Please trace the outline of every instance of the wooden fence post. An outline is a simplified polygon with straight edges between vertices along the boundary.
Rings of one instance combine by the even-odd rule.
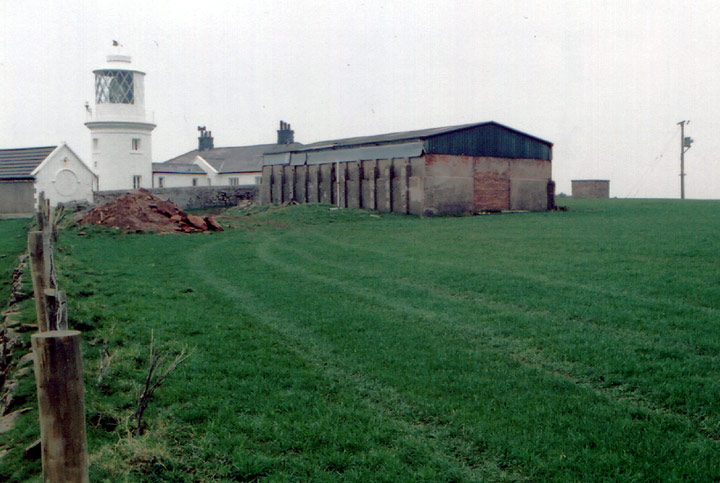
[[[83,372],[80,331],[63,330],[38,333],[31,335],[32,347],[35,355],[34,364],[39,407],[43,476],[44,482],[89,482],[87,441],[86,441]]]
[[[45,195],[43,190],[38,196],[37,219],[38,230],[41,232],[45,231],[45,228],[47,224],[47,221],[45,217],[45,213],[44,209],[46,204],[45,201]]]
[[[60,290],[49,288],[44,290],[44,300],[46,312],[46,322],[47,330],[51,331],[56,330],[67,330],[67,310],[66,293]]]
[[[45,279],[46,268],[45,266],[46,256],[45,251],[47,247],[44,241],[45,238],[42,232],[34,231],[28,233],[28,247],[30,260],[31,276],[33,287],[38,328],[41,332],[47,330],[46,322],[47,318],[45,306],[44,291],[48,286]]]

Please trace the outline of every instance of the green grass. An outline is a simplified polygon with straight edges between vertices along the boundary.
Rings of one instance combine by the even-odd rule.
[[[129,235],[95,229],[64,231],[58,261],[70,304],[71,325],[83,329],[92,481],[711,481],[720,478],[720,202],[643,200],[566,200],[572,211],[471,217],[421,219],[309,205],[228,212],[223,222],[234,227],[224,232],[189,236]],[[129,438],[136,383],[142,379],[151,332],[164,346],[196,348],[191,358],[166,380],[147,411],[147,435]],[[20,461],[15,452],[0,475],[14,482],[39,476]],[[118,356],[99,388],[94,384],[104,340]],[[19,445],[32,438],[33,413],[29,413],[14,436]]]
[[[0,304],[4,306],[11,292],[11,274],[18,264],[18,256],[26,249],[27,243],[27,229],[30,222],[26,219],[12,219],[10,220],[0,220]]]

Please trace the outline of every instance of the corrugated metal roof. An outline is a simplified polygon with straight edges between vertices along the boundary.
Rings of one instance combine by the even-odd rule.
[[[200,156],[221,174],[228,173],[261,172],[263,164],[263,155],[267,153],[273,153],[281,151],[296,150],[304,145],[298,143],[290,144],[269,144],[246,146],[213,148],[213,149],[200,151],[196,149],[162,163],[154,163],[153,169],[166,164],[191,164],[196,156]]]
[[[56,146],[48,146],[44,147],[40,147],[13,149],[0,149],[0,179],[32,179],[32,171],[44,161],[56,148]]]
[[[153,173],[184,174],[206,174],[199,166],[189,163],[169,163],[152,163]]]
[[[420,156],[423,151],[423,141],[417,140],[413,142],[350,147],[339,149],[325,149],[321,150],[271,154],[265,156],[265,165],[281,164],[286,165],[320,164],[369,159],[379,159]]]
[[[338,147],[347,148],[347,147],[373,144],[396,143],[402,141],[407,141],[421,139],[425,139],[444,134],[475,128],[481,126],[487,126],[494,125],[548,145],[553,146],[550,142],[508,127],[492,121],[488,122],[475,123],[410,131],[383,134],[379,135],[357,137],[325,141],[304,145],[300,148],[295,148],[288,146],[283,150],[279,150],[275,152],[291,151],[298,152],[333,148]]]

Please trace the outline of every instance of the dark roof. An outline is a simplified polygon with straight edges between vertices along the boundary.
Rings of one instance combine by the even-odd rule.
[[[346,147],[373,144],[397,143],[397,142],[430,138],[444,134],[475,128],[481,126],[496,126],[548,145],[552,146],[551,142],[536,137],[528,134],[508,127],[490,120],[489,122],[475,123],[410,131],[390,133],[378,135],[357,137],[325,141],[304,145],[299,148],[294,148],[289,144],[286,148],[275,152],[300,151],[305,151],[338,147]]]
[[[201,157],[220,173],[261,172],[263,164],[263,154],[290,150],[295,150],[303,146],[300,142],[291,144],[268,144],[248,146],[228,147],[216,148],[200,151],[196,149],[162,163],[153,163],[153,171],[158,173],[163,165],[191,164],[197,155]]]
[[[187,174],[207,174],[200,167],[194,164],[186,163],[172,163],[167,162],[163,163],[152,163],[153,173],[164,173]]]
[[[56,146],[41,147],[14,149],[0,149],[0,179],[32,179],[32,171],[44,161],[56,148]]]

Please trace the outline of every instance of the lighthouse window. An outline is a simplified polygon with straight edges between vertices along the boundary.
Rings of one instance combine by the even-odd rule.
[[[140,138],[133,138],[132,141],[132,150],[135,151],[139,151],[141,142]]]
[[[101,70],[96,72],[96,104],[109,103],[115,103],[134,104],[134,93],[133,72],[120,70]]]
[[[139,175],[134,175],[133,178],[133,189],[139,189],[141,186],[141,176]]]

